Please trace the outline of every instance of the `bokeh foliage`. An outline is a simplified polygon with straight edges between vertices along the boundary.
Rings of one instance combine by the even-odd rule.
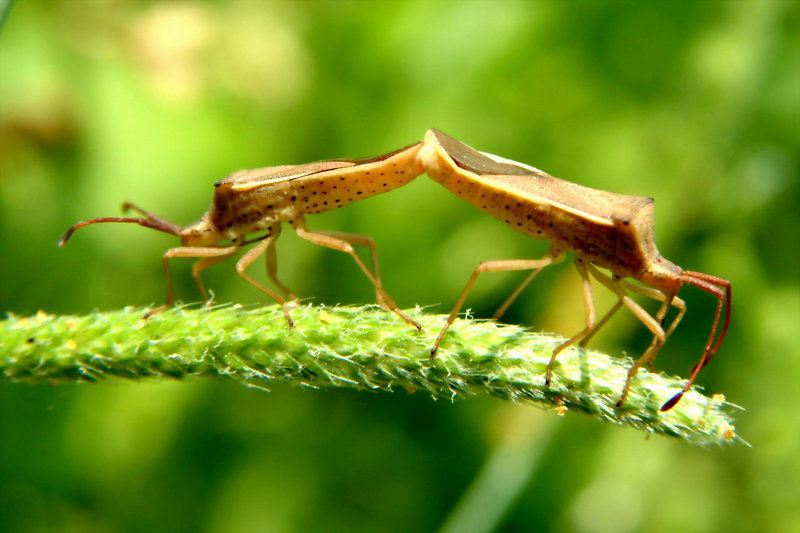
[[[797,7],[790,0],[646,3],[473,1],[345,2],[177,2],[17,0],[0,37],[0,309],[16,313],[76,313],[160,302],[164,285],[159,256],[174,240],[133,226],[106,225],[81,230],[64,250],[54,246],[59,234],[76,220],[115,214],[126,199],[182,224],[199,217],[210,201],[213,181],[239,168],[375,155],[418,140],[428,126],[435,126],[478,148],[527,163],[587,186],[656,198],[658,246],[667,258],[685,267],[729,278],[734,282],[734,316],[728,340],[698,383],[744,407],[736,428],[754,446],[704,450],[571,416],[563,418],[487,399],[452,404],[417,395],[275,389],[269,394],[224,383],[36,387],[0,384],[0,522],[6,530],[421,530],[438,528],[456,508],[476,530],[643,531],[786,531],[799,529],[800,353],[794,333],[800,323],[800,190],[800,36]],[[309,220],[310,227],[368,234],[378,243],[386,286],[401,306],[450,306],[477,261],[539,256],[547,245],[516,234],[422,176],[405,188]],[[371,302],[373,292],[347,256],[311,246],[285,231],[278,248],[282,279],[299,294],[326,303]],[[542,274],[505,319],[567,334],[581,327],[583,313],[577,274],[565,264]],[[701,352],[714,303],[705,294],[687,289],[688,315],[659,357],[658,366],[685,375]],[[649,341],[645,328],[622,313],[596,341],[605,350],[637,354]],[[265,300],[224,262],[205,276],[218,301],[252,303]],[[482,279],[468,304],[477,316],[490,316],[519,277],[496,274]],[[176,291],[185,302],[197,299],[186,262],[175,261]],[[598,289],[601,307],[614,300]]]

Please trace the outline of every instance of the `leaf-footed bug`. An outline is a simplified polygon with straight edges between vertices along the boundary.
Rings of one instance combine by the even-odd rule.
[[[299,165],[280,166],[238,171],[215,183],[213,202],[208,211],[197,221],[184,227],[173,223],[129,203],[123,204],[123,209],[138,211],[142,218],[112,217],[98,218],[73,224],[60,239],[59,246],[64,246],[75,230],[88,225],[103,222],[134,223],[178,236],[181,240],[181,246],[169,249],[162,257],[166,281],[166,302],[145,315],[150,316],[172,306],[174,298],[169,266],[169,259],[180,257],[198,258],[192,269],[193,276],[206,302],[209,297],[200,276],[203,270],[234,255],[247,244],[258,243],[241,257],[236,264],[236,271],[245,279],[280,304],[291,328],[293,323],[287,307],[287,299],[293,300],[297,298],[277,277],[277,260],[274,244],[278,237],[283,222],[289,223],[300,237],[315,244],[350,254],[375,288],[377,301],[419,330],[421,326],[401,311],[382,286],[374,240],[364,236],[330,231],[312,231],[307,228],[303,215],[322,213],[377,194],[405,185],[423,172],[417,155],[422,142],[373,158],[331,160]],[[251,277],[245,270],[266,251],[267,276],[287,298]],[[353,246],[366,246],[370,250],[372,266],[371,272],[355,251]],[[247,234],[266,232],[248,240]],[[218,244],[228,240],[231,244]]]
[[[617,194],[589,188],[555,178],[535,168],[490,154],[479,152],[439,131],[431,129],[426,134],[419,156],[428,175],[449,190],[514,229],[530,236],[552,241],[548,252],[541,259],[486,261],[476,267],[452,310],[431,351],[434,356],[446,332],[455,319],[477,278],[482,272],[526,270],[531,271],[496,312],[494,318],[499,318],[527,285],[544,267],[562,260],[569,249],[574,253],[574,263],[582,279],[586,321],[585,328],[554,349],[547,367],[546,384],[550,383],[557,354],[576,343],[584,347],[593,335],[624,305],[653,333],[653,340],[645,352],[630,368],[617,406],[621,406],[628,395],[632,379],[643,364],[651,366],[658,351],[681,320],[686,310],[685,302],[677,296],[683,284],[693,285],[713,295],[717,300],[715,316],[704,352],[683,388],[661,406],[662,412],[671,409],[691,387],[699,372],[717,352],[727,331],[730,319],[731,283],[727,280],[707,274],[685,270],[662,257],[655,246],[653,224],[653,199]],[[590,276],[618,295],[618,301],[600,320],[596,320]],[[628,295],[628,291],[661,301],[660,309],[652,316]],[[677,307],[677,314],[665,330],[666,315],[670,307]],[[623,278],[637,279],[642,285],[630,283]],[[596,267],[611,271],[610,276]],[[721,318],[724,322],[717,335]]]

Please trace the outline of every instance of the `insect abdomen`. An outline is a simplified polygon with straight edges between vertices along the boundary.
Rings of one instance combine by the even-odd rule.
[[[423,172],[422,168],[416,157],[420,145],[415,145],[383,160],[335,170],[336,176],[331,176],[328,171],[291,181],[293,199],[299,212],[303,214],[315,214],[325,212],[371,196],[383,193],[407,184]]]
[[[551,239],[554,225],[550,207],[545,204],[537,204],[525,203],[508,192],[485,183],[476,183],[474,179],[467,179],[457,174],[433,173],[429,171],[429,175],[457,196],[469,202],[515,230],[537,238],[546,239]]]

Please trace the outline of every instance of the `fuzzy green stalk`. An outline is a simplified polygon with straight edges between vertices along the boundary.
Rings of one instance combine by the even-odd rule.
[[[55,316],[42,313],[24,319],[12,315],[0,323],[0,379],[13,382],[44,383],[96,382],[116,378],[135,380],[159,378],[182,379],[213,376],[234,379],[246,385],[264,388],[273,382],[313,388],[344,387],[365,390],[423,390],[435,397],[453,399],[483,394],[517,402],[533,402],[553,409],[559,414],[577,410],[608,422],[627,425],[647,432],[676,437],[701,446],[737,440],[728,406],[720,394],[709,398],[692,389],[674,409],[661,414],[659,407],[683,385],[682,379],[640,370],[621,409],[616,406],[631,361],[580,348],[568,348],[558,356],[550,386],[545,386],[544,374],[553,349],[564,339],[490,321],[456,320],[433,360],[429,350],[446,317],[415,310],[409,314],[425,328],[421,334],[392,314],[378,307],[322,307],[303,305],[291,310],[296,326],[290,330],[278,305],[261,308],[226,306],[210,309],[173,308],[144,320],[145,309],[135,308],[77,316]]]

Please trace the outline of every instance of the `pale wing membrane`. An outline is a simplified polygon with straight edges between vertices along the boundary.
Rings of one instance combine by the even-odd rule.
[[[494,159],[449,136],[438,130],[433,129],[437,141],[452,159],[462,168],[478,175],[508,175],[531,176],[536,175],[528,169],[518,165],[506,161],[502,161]]]
[[[232,183],[231,190],[239,192],[256,189],[265,185],[271,185],[279,182],[292,180],[318,173],[341,168],[354,166],[354,162],[346,161],[323,161],[304,165],[290,165],[238,171],[219,181],[214,186],[218,186],[228,183]]]

